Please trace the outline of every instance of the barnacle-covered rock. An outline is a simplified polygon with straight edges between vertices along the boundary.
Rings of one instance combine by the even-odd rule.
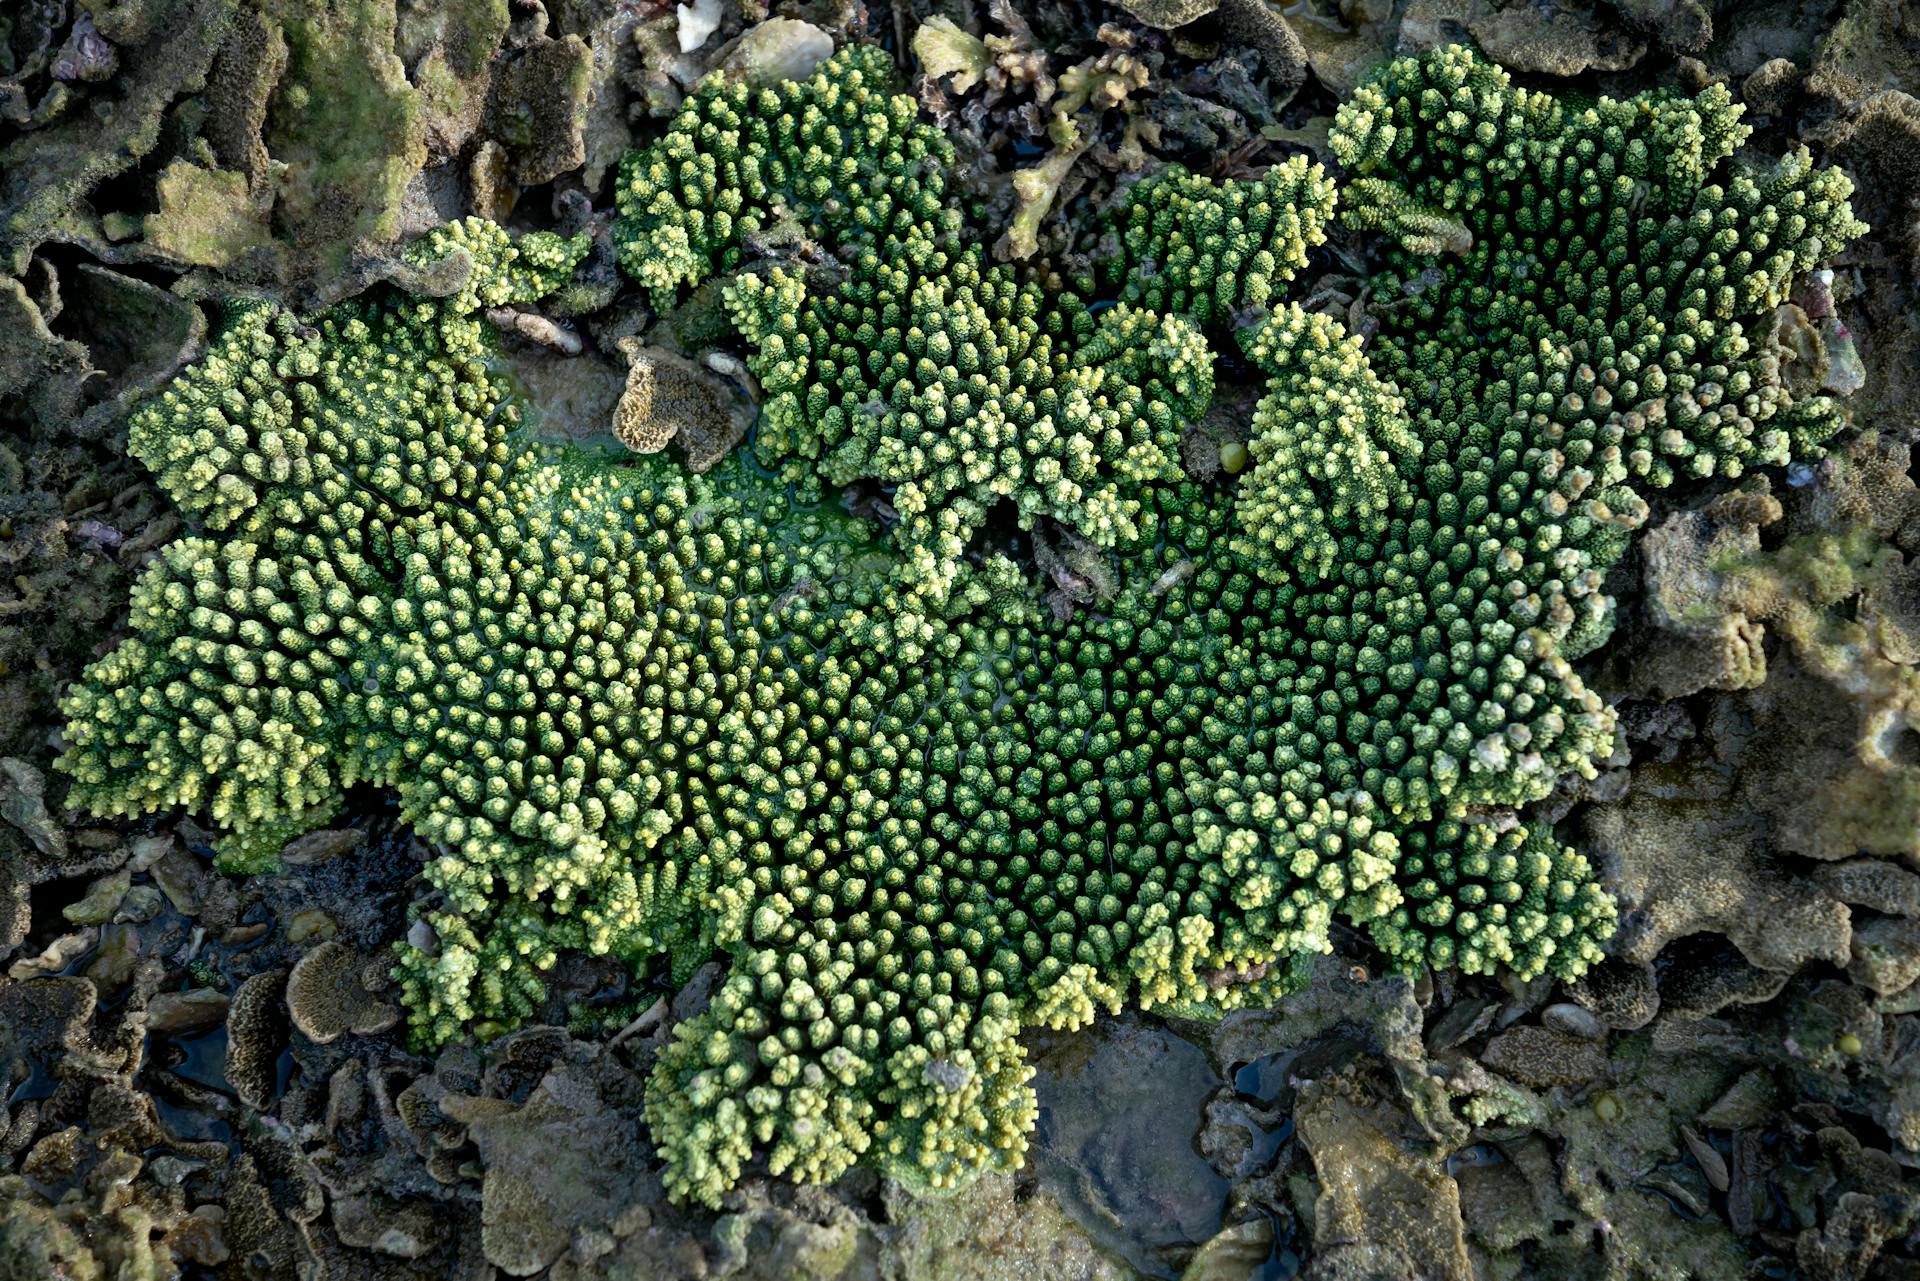
[[[259,1112],[269,1110],[277,1087],[277,1064],[287,1044],[288,1022],[284,996],[287,974],[282,970],[267,970],[242,980],[230,997],[226,1019],[227,1041],[224,1070],[227,1080],[243,1103]]]
[[[225,1145],[184,1138],[163,1124],[153,1098],[130,1083],[144,1059],[146,1028],[136,1008],[127,1018],[105,1013],[106,1030],[90,1026],[99,1010],[93,983],[74,977],[51,977],[0,988],[0,1027],[0,1078],[9,1081],[7,1173],[0,1175],[0,1276],[66,1276],[141,1281],[172,1281],[193,1266],[212,1267],[229,1259],[220,1205],[207,1203],[208,1187],[181,1188],[178,1176],[226,1156]],[[50,1095],[38,1087],[41,1081],[53,1082]]]
[[[54,976],[31,982],[13,981],[0,990],[0,1013],[5,1014],[5,1040],[0,1042],[0,1054],[5,1057],[9,1071],[21,1079],[28,1075],[30,1056],[52,1061],[66,1050],[83,1048],[90,1039],[87,1025],[98,1003],[94,985],[74,976]]]
[[[337,940],[327,940],[297,961],[287,978],[285,996],[290,1021],[306,1038],[323,1045],[347,1034],[367,1035],[386,1030],[399,1021],[399,1010],[368,990],[367,980],[370,968],[368,961]]]
[[[720,378],[687,359],[660,348],[645,347],[633,340],[622,340],[621,348],[631,362],[621,396],[614,409],[612,435],[628,448],[640,454],[659,453],[671,441],[679,441],[690,471],[703,474],[721,461],[745,436],[753,417]]]
[[[1604,1050],[1590,1039],[1576,1037],[1543,1026],[1523,1025],[1508,1029],[1490,1040],[1480,1056],[1480,1061],[1489,1068],[1533,1089],[1582,1084],[1600,1078],[1607,1068]]]

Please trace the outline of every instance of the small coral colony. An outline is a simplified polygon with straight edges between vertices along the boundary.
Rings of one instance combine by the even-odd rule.
[[[1730,160],[1749,132],[1724,89],[1573,104],[1525,88],[1462,47],[1395,61],[1339,109],[1330,140],[1339,175],[1297,157],[1241,182],[1164,169],[1129,187],[1049,269],[992,264],[948,180],[954,150],[895,88],[889,57],[854,46],[799,83],[707,83],[618,177],[618,263],[663,311],[712,281],[763,395],[753,442],[713,466],[541,441],[484,314],[561,288],[589,244],[468,219],[413,244],[415,264],[466,256],[465,286],[446,296],[372,295],[311,315],[237,302],[205,357],[134,413],[129,441],[189,522],[137,584],[128,635],[67,696],[74,801],[101,814],[204,808],[221,829],[221,866],[258,871],[362,783],[390,789],[435,856],[398,967],[418,1044],[500,1032],[532,1012],[562,948],[683,977],[714,954],[730,964],[705,1011],[683,1022],[652,1075],[645,1112],[677,1195],[715,1202],[757,1153],[792,1179],[829,1180],[858,1160],[931,1188],[1020,1161],[1036,1112],[1021,1027],[1074,1028],[1125,1003],[1199,1016],[1272,1001],[1299,985],[1337,917],[1368,935],[1393,966],[1574,977],[1601,955],[1616,909],[1585,859],[1521,810],[1614,752],[1615,718],[1570,664],[1610,634],[1604,575],[1624,554],[1655,489],[1815,457],[1842,419],[1830,398],[1790,391],[1764,321],[1801,276],[1859,235],[1846,178],[1794,153],[1763,169]],[[1374,247],[1377,332],[1362,336],[1288,294],[1336,217]],[[1234,351],[1266,378],[1249,423],[1207,418],[1218,357]],[[887,524],[854,514],[842,492],[884,493]],[[782,261],[749,250],[786,235],[812,248]]]

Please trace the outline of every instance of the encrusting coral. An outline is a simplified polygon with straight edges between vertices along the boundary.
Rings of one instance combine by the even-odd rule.
[[[228,865],[258,866],[358,780],[392,787],[434,857],[433,893],[398,962],[413,1033],[426,1044],[524,1019],[562,948],[688,971],[718,949],[732,969],[657,1060],[645,1109],[675,1194],[717,1202],[758,1152],[776,1174],[828,1180],[862,1158],[917,1186],[948,1186],[1019,1157],[1035,1115],[1020,1027],[1073,1028],[1127,1001],[1199,1015],[1270,1001],[1302,982],[1336,915],[1367,931],[1395,965],[1576,976],[1598,957],[1615,911],[1584,859],[1515,812],[1614,749],[1613,716],[1568,665],[1608,631],[1601,580],[1647,509],[1635,489],[1809,454],[1839,420],[1831,402],[1786,389],[1756,320],[1800,273],[1855,235],[1844,180],[1791,157],[1774,173],[1709,181],[1742,133],[1723,94],[1563,107],[1456,49],[1394,64],[1337,118],[1333,147],[1363,182],[1347,217],[1399,236],[1379,295],[1392,300],[1373,348],[1279,297],[1334,210],[1331,180],[1302,160],[1229,184],[1169,171],[1124,195],[1091,270],[1042,278],[988,265],[943,188],[948,146],[888,89],[885,56],[850,48],[805,81],[751,89],[716,78],[689,99],[664,138],[622,166],[621,263],[664,306],[717,275],[767,397],[755,447],[779,476],[736,454],[701,476],[662,456],[557,449],[528,438],[478,308],[531,300],[561,284],[584,244],[461,223],[420,243],[419,262],[465,250],[473,276],[453,297],[346,303],[309,320],[243,305],[202,362],[135,415],[131,443],[199,529],[172,545],[136,590],[131,636],[70,694],[68,770],[78,803],[112,813],[204,804],[228,833]],[[1271,382],[1241,457],[1207,485],[1182,470],[1182,437],[1210,399],[1213,339],[1232,332]],[[1004,503],[1055,579],[1085,577],[1048,609],[1014,560],[982,537]],[[818,484],[880,483],[902,519],[886,539],[823,494]]]

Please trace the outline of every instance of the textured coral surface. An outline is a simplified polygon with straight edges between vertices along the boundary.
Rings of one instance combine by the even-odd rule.
[[[205,809],[226,871],[273,870],[288,840],[335,817],[356,784],[389,788],[433,857],[396,968],[416,1045],[498,1034],[533,1016],[567,952],[685,978],[717,951],[729,969],[656,1058],[643,1107],[673,1194],[718,1203],[759,1153],[775,1175],[828,1181],[862,1160],[911,1186],[949,1187],[1020,1161],[1037,1111],[1021,1027],[1073,1030],[1126,1004],[1212,1018],[1298,989],[1339,926],[1360,929],[1390,969],[1576,979],[1602,958],[1617,908],[1589,862],[1523,809],[1595,774],[1618,749],[1617,715],[1573,667],[1614,625],[1604,582],[1665,487],[1818,456],[1841,420],[1834,400],[1791,379],[1771,322],[1799,278],[1859,235],[1846,178],[1796,152],[1762,169],[1729,160],[1749,133],[1725,90],[1562,103],[1458,46],[1394,62],[1338,109],[1330,138],[1343,178],[1299,157],[1242,180],[1165,170],[1121,193],[1086,250],[1030,272],[990,261],[949,183],[953,147],[895,87],[888,57],[855,45],[798,81],[710,78],[619,172],[618,265],[667,312],[713,281],[763,402],[751,450],[697,475],[672,455],[544,443],[489,322],[574,288],[592,237],[509,233],[475,218],[434,230],[407,252],[401,288],[311,314],[236,303],[201,359],[132,414],[129,444],[190,522],[133,588],[129,638],[93,665],[66,698],[69,803],[104,815]],[[1397,299],[1360,333],[1286,295],[1336,215],[1383,250],[1374,288]],[[1244,358],[1266,381],[1245,431],[1207,434],[1217,363]]]

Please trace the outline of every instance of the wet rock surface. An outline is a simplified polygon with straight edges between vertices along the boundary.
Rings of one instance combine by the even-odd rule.
[[[1177,1276],[1173,1261],[1181,1251],[1207,1240],[1219,1226],[1229,1184],[1193,1144],[1208,1100],[1222,1084],[1200,1047],[1153,1023],[1125,1016],[1097,1024],[1092,1037],[1075,1033],[1037,1040],[1034,1049],[1040,1105],[1033,1165],[1038,1183],[1100,1240],[1148,1275]]]

